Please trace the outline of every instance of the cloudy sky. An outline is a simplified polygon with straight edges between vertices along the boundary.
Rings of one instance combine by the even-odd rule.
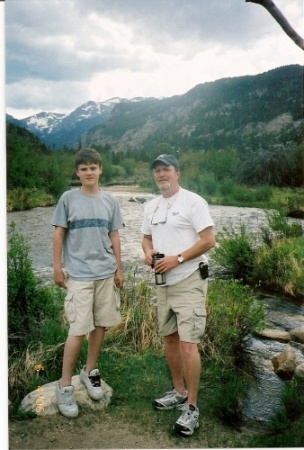
[[[258,74],[277,67],[290,64],[303,64],[303,51],[287,36],[264,7],[239,0],[5,0],[6,112],[20,119],[42,111],[68,113],[89,100],[104,101],[113,97],[166,97],[182,94],[198,84],[226,77]],[[301,35],[303,27],[303,0],[273,0],[296,31]]]

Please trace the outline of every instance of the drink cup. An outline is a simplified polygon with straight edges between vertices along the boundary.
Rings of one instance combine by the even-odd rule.
[[[166,282],[166,275],[165,273],[161,273],[155,272],[155,284],[158,285],[164,285]],[[165,257],[165,255],[161,253],[156,253],[158,254],[153,255],[152,260],[152,268],[154,268],[156,262],[161,259]]]

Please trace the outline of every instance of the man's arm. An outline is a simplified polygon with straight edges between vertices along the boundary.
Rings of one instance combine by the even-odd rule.
[[[157,252],[158,251],[153,249],[152,236],[150,235],[145,235],[144,233],[142,240],[142,248],[144,252],[145,256],[145,261],[144,259],[145,264],[152,266],[152,256],[157,253]]]
[[[215,246],[215,237],[214,228],[210,226],[203,230],[198,233],[199,239],[193,246],[187,249],[180,254],[184,257],[184,262],[189,261],[194,258],[203,254]],[[166,256],[157,262],[155,266],[158,272],[165,272],[178,266],[180,263],[178,262],[177,255],[172,256]]]
[[[62,256],[63,242],[66,231],[66,228],[58,227],[60,226],[55,226],[53,237],[53,273],[54,281],[57,285],[61,287],[66,288],[65,280],[65,276],[62,268],[62,264],[61,260]]]
[[[215,237],[214,228],[212,227],[207,227],[207,228],[198,233],[200,238],[193,246],[181,253],[182,257],[183,255],[184,261],[188,261],[207,252],[209,250],[215,246]]]
[[[118,288],[119,288],[123,287],[124,279],[123,272],[122,272],[121,251],[121,247],[120,236],[118,230],[112,230],[114,231],[109,232],[109,238],[112,244],[113,252],[115,256],[117,265],[117,269],[115,273],[115,283],[117,287]]]

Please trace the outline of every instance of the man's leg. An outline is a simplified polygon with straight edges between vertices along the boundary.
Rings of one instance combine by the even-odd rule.
[[[186,342],[181,342],[181,352],[183,364],[183,372],[188,392],[188,398],[187,403],[192,405],[197,406],[197,401],[199,388],[201,369],[201,361],[199,352],[197,344],[190,343]]]
[[[88,346],[88,353],[86,363],[86,371],[89,372],[95,368],[99,357],[101,348],[105,333],[105,327],[96,326],[94,330],[89,333]]]
[[[71,385],[71,381],[74,369],[81,347],[84,336],[73,336],[69,335],[66,341],[64,350],[62,370],[62,376],[60,382],[60,387]]]
[[[164,347],[166,358],[170,371],[173,385],[177,392],[182,395],[185,395],[185,390],[183,374],[183,361],[180,342],[179,336],[177,332],[170,335],[164,337]]]

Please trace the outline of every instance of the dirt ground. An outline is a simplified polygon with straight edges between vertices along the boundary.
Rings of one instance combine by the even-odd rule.
[[[202,420],[199,428],[192,437],[177,437],[172,430],[172,424],[164,422],[165,416],[160,416],[161,425],[158,430],[141,429],[138,425],[127,421],[118,421],[105,411],[101,414],[86,413],[73,420],[66,419],[60,415],[17,421],[9,422],[9,450],[29,449],[33,450],[52,449],[76,449],[80,450],[89,449],[136,449],[207,448],[231,448],[236,446],[236,438],[238,442],[238,447],[246,447],[245,443],[248,437],[255,433],[250,427],[237,431],[213,422]]]

